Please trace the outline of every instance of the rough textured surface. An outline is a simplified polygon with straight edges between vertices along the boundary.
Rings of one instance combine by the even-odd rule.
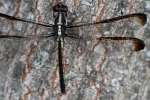
[[[150,100],[150,27],[149,20],[150,4],[150,0],[64,0],[65,4],[69,7],[69,13],[68,20],[71,24],[82,22],[90,22],[121,15],[138,12],[145,12],[148,16],[148,23],[144,27],[136,24],[129,20],[120,21],[113,23],[87,27],[76,28],[68,31],[71,34],[78,34],[84,38],[81,40],[74,40],[66,38],[64,50],[64,62],[66,89],[66,95],[61,95],[59,85],[57,54],[57,47],[55,39],[51,38],[42,40],[35,37],[28,40],[8,39],[0,39],[0,100]],[[40,22],[53,23],[52,10],[52,6],[58,1],[52,0],[0,0],[0,12],[10,15],[26,19],[31,19]],[[0,18],[0,34],[35,35],[52,33],[52,29],[21,22],[18,22]],[[131,44],[129,41],[123,42],[119,41],[115,42],[111,41],[98,43],[97,45],[95,40],[96,36],[131,36],[143,39],[146,45],[145,49],[139,52],[134,52],[131,48]]]

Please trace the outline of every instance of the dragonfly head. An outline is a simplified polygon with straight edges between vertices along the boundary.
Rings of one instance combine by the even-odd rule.
[[[63,13],[66,17],[67,16],[68,8],[68,7],[61,2],[60,2],[54,6],[53,7],[53,15],[54,17],[58,16],[59,13]]]

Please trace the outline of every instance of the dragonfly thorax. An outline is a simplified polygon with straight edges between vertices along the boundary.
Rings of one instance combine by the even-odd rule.
[[[53,7],[53,15],[55,20],[54,25],[55,23],[54,28],[54,32],[58,34],[56,35],[63,38],[66,30],[67,21],[66,17],[67,19],[67,12],[68,10],[67,6],[62,3],[59,3]]]

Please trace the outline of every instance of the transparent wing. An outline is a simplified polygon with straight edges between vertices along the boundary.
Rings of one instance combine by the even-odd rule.
[[[24,36],[16,35],[0,35],[0,38],[5,38],[9,39],[13,38],[22,39],[29,39],[35,37],[40,38],[44,38],[42,39],[47,38],[54,36],[56,35],[53,33],[50,34],[46,35],[36,35],[38,36],[34,35],[28,35]]]
[[[36,31],[36,34],[50,33],[48,32],[51,31],[51,28],[48,27],[53,27],[53,25],[52,24],[44,23],[40,23],[30,20],[20,18],[8,15],[1,13],[0,14],[0,23],[1,21],[0,26],[1,24],[0,34],[4,34],[6,35],[1,35],[0,39],[1,38],[21,38],[19,39],[24,38],[28,38],[33,36],[27,36],[27,37],[23,35],[19,35],[19,36],[15,34],[24,34],[26,32],[30,32],[28,33],[32,34],[30,33],[35,34]],[[11,33],[11,35],[8,35],[8,33]],[[42,36],[40,37],[44,37],[46,36]],[[14,20],[15,22],[15,23],[13,22]],[[36,26],[37,24],[39,26]],[[33,26],[34,24],[35,26]],[[22,23],[23,22],[25,23]]]
[[[135,51],[139,51],[143,49],[144,49],[145,45],[144,41],[141,40],[137,38],[131,37],[100,37],[96,39],[99,41],[99,42],[103,40],[110,41],[108,40],[119,41],[117,40],[121,41],[125,41],[128,40],[132,41],[133,45],[134,52]]]
[[[121,20],[123,19],[132,18],[136,19],[136,21],[138,21],[141,25],[145,25],[147,21],[147,17],[146,14],[142,13],[136,13],[132,14],[128,14],[123,16],[114,17],[109,19],[105,19],[98,22],[88,23],[82,23],[74,25],[67,26],[67,28],[71,28],[78,27],[87,26],[100,24],[105,23],[109,23]]]
[[[18,17],[11,16],[1,13],[0,12],[0,17],[6,18],[6,19],[20,21],[30,23],[42,26],[49,27],[53,27],[53,25],[48,23],[39,23],[35,21],[25,19],[21,18],[16,18]]]

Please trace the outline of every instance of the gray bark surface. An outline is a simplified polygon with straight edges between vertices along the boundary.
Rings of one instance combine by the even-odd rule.
[[[76,28],[67,30],[67,34],[75,34],[81,36],[83,39],[72,39],[66,38],[63,50],[64,75],[66,87],[66,92],[65,96],[60,93],[58,69],[57,52],[57,43],[55,38],[40,39],[35,36],[46,34],[52,33],[53,29],[18,21],[12,21],[4,18],[0,18],[0,34],[15,35],[36,35],[30,39],[0,39],[0,100],[150,100],[150,27],[149,20],[150,4],[150,0],[64,0],[63,2],[69,7],[68,22],[72,23],[72,24],[84,22],[91,22],[122,15],[139,12],[146,13],[148,17],[148,21],[146,25],[142,26],[136,23],[133,23],[132,19],[118,21],[113,23],[97,25],[96,26]],[[0,12],[9,15],[25,19],[29,19],[38,22],[48,23],[52,24],[54,20],[53,18],[52,7],[59,0],[0,0]],[[96,37],[100,36],[132,36],[144,40],[146,46],[143,51],[135,52],[131,49],[132,45],[131,41],[103,41],[97,44]]]

